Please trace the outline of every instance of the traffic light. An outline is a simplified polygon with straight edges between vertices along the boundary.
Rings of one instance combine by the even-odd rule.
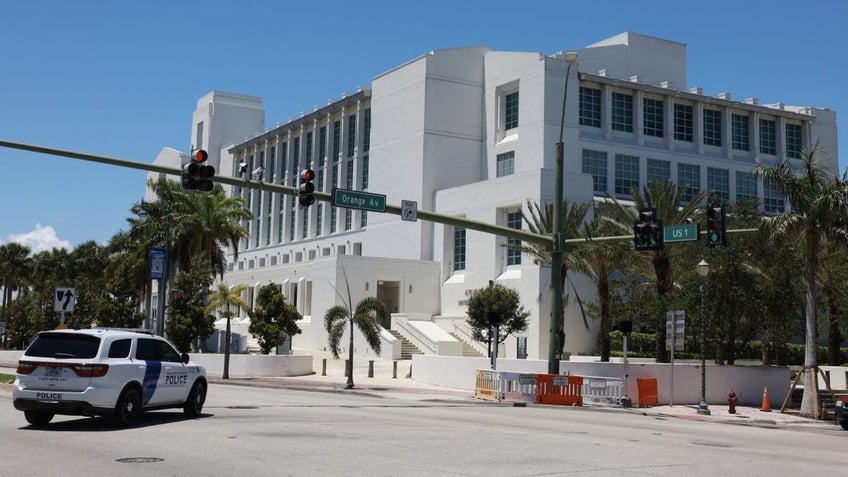
[[[301,207],[308,207],[314,203],[315,199],[313,195],[315,188],[313,181],[315,177],[315,172],[311,169],[305,169],[300,172],[299,199],[299,203]]]
[[[634,226],[634,238],[635,250],[639,251],[656,250],[661,250],[663,247],[663,226],[662,221],[656,219],[656,213],[655,209],[642,209],[639,213],[639,219]]]
[[[722,204],[709,204],[706,212],[707,244],[710,247],[719,247],[726,246],[726,207]]]
[[[208,158],[208,154],[204,149],[199,149],[192,152],[189,162],[182,166],[182,187],[186,190],[194,190],[204,192],[210,192],[213,188],[213,183],[211,179],[215,174],[215,167],[205,164]]]

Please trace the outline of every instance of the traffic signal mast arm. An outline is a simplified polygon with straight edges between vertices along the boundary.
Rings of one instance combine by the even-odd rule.
[[[180,177],[184,171],[180,169],[132,161],[113,157],[97,155],[8,141],[0,139],[0,147],[4,147],[44,154],[84,160],[104,164],[172,175]],[[418,209],[417,214],[419,219],[485,232],[542,245],[553,245],[553,237],[549,235],[542,235],[520,230],[437,213]],[[299,188],[232,177],[215,175],[211,180],[218,183],[280,193],[288,195],[299,196],[300,192]],[[316,191],[312,192],[314,199],[332,203],[332,194]],[[400,216],[402,212],[400,205],[386,204],[385,212]]]
[[[84,160],[104,164],[172,175],[181,176],[183,170],[148,163],[144,163],[106,156],[102,156],[22,143],[8,141],[0,139],[0,147],[4,147],[38,153]],[[552,245],[553,237],[461,218],[418,209],[417,215],[419,219],[495,234],[542,245]],[[215,175],[212,181],[219,183],[298,196],[300,192],[298,188],[232,177]],[[575,244],[621,240],[633,240],[633,234],[626,235],[584,238],[574,238],[562,240],[563,244]],[[311,194],[318,200],[332,203],[332,196],[328,193],[315,191]],[[401,206],[386,204],[386,213],[401,216]],[[759,229],[727,229],[725,233],[744,233],[755,232]],[[707,230],[701,230],[700,235],[707,235]]]

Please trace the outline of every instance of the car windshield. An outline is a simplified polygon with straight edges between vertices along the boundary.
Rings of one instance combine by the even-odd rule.
[[[25,352],[25,356],[38,357],[48,357],[62,359],[74,358],[79,359],[95,358],[100,345],[100,337],[82,334],[58,333],[40,333]]]

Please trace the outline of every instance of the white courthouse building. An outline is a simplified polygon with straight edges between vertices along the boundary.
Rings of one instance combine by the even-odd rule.
[[[219,174],[297,187],[299,170],[311,167],[316,173],[316,189],[330,193],[333,187],[385,194],[389,205],[414,200],[419,209],[521,229],[521,210],[528,202],[551,203],[554,192],[555,147],[560,131],[566,69],[565,53],[512,52],[472,47],[432,51],[376,76],[371,83],[285,123],[267,128],[260,98],[214,91],[199,99],[191,131],[192,147],[207,149]],[[249,284],[248,303],[260,286],[273,281],[305,317],[299,324],[304,333],[294,337],[294,348],[320,349],[326,346],[323,312],[351,294],[354,304],[369,295],[381,299],[393,316],[382,325],[400,334],[427,354],[462,354],[461,340],[471,341],[464,321],[468,294],[494,281],[520,291],[523,307],[530,312],[530,326],[523,334],[507,338],[500,356],[546,359],[551,311],[550,269],[509,248],[505,237],[424,221],[403,221],[396,215],[341,208],[322,201],[301,209],[295,196],[228,186],[229,193],[242,196],[254,219],[244,224],[251,235],[239,245],[238,261],[231,255],[225,282]],[[838,172],[836,113],[825,108],[761,103],[755,98],[732,99],[729,93],[709,95],[688,84],[686,44],[633,33],[624,33],[574,51],[579,55],[570,72],[565,119],[564,199],[582,203],[611,194],[626,201],[632,185],[669,179],[691,190],[707,189],[730,202],[757,196],[767,212],[780,212],[789,206],[780,192],[756,180],[750,171],[756,163],[774,164],[820,141],[828,157],[828,166]],[[596,354],[597,324],[588,332],[575,305],[565,312],[566,353]],[[400,358],[400,340],[388,332],[383,333],[383,358]],[[176,167],[180,152],[165,148],[155,162]],[[360,336],[354,353],[371,355]]]

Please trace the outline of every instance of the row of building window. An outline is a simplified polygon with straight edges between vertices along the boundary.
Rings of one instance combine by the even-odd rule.
[[[634,103],[633,95],[616,92],[611,92],[610,128],[615,131],[634,133]],[[579,103],[579,125],[598,128],[602,127],[602,108],[601,89],[580,86]],[[661,138],[665,136],[665,100],[642,97],[642,135]],[[695,110],[691,104],[673,103],[673,140],[688,142],[694,142],[694,120]],[[702,138],[705,145],[721,147],[725,139],[723,111],[704,107],[702,117]],[[748,115],[731,113],[730,140],[732,150],[751,151],[751,138],[750,119]],[[777,123],[774,119],[758,118],[759,153],[773,155],[777,155]],[[787,157],[798,158],[803,147],[803,138],[801,124],[785,123],[785,152]]]
[[[640,175],[640,157],[623,154],[614,154],[614,195],[630,199],[632,187],[639,187],[642,182]],[[594,194],[603,195],[608,194],[609,165],[607,152],[587,149],[582,149],[582,172],[592,176]],[[701,179],[701,165],[679,162],[677,166],[677,176],[675,182],[680,189],[683,201],[687,202],[702,188]],[[709,192],[711,199],[730,201],[730,170],[707,166],[706,171],[706,188]],[[735,171],[736,201],[757,199],[757,180],[751,172]],[[655,181],[664,182],[671,180],[671,162],[666,160],[647,158],[645,184]],[[766,212],[777,213],[784,211],[784,196],[779,188],[764,183],[763,192],[763,207]]]
[[[286,140],[268,147],[268,160],[266,168],[266,149],[244,156],[247,171],[255,171],[260,168],[264,169],[259,177],[252,177],[271,183],[277,181],[281,184],[296,187],[300,170],[304,168],[317,169],[316,190],[325,191],[325,175],[330,174],[329,188],[340,186],[339,175],[342,129],[342,119],[333,121],[331,141],[328,145],[328,125],[318,127],[317,166],[313,158],[315,130],[305,133],[305,150],[302,155],[301,136],[292,137],[291,144]],[[296,229],[297,211],[300,210],[300,239],[310,238],[310,223],[314,224],[311,231],[313,236],[321,236],[328,226],[330,235],[337,232],[337,208],[329,205],[329,224],[324,224],[325,203],[319,203],[314,207],[300,209],[297,205],[297,198],[293,196],[283,196],[270,192],[258,192],[248,188],[241,190],[237,187],[235,194],[244,197],[246,207],[253,213],[254,219],[244,223],[252,240],[252,247],[272,244],[272,222],[276,222],[276,232],[277,243],[284,243],[288,229],[287,242],[296,241]],[[368,186],[371,116],[370,107],[362,110],[362,154],[357,157],[357,113],[347,116],[346,128],[347,132],[344,187],[352,189],[356,186],[354,173],[358,172],[360,189],[365,190]],[[353,210],[343,209],[344,231],[353,229]],[[367,213],[360,210],[360,227],[367,226]],[[331,164],[327,165],[327,153],[328,146],[332,149]],[[315,210],[315,222],[310,221],[311,210]],[[274,207],[278,208],[275,221],[273,211]],[[265,210],[261,207],[264,202]]]

